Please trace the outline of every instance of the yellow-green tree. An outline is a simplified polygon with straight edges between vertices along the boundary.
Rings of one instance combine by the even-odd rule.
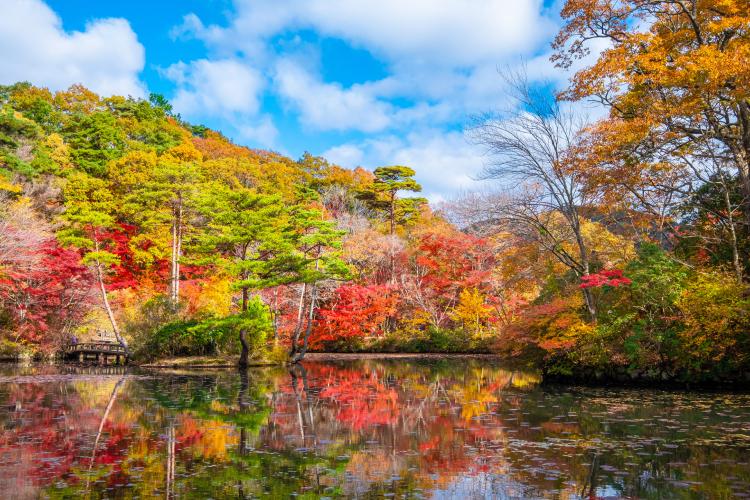
[[[119,262],[118,256],[106,249],[108,232],[115,228],[116,222],[114,215],[117,201],[113,196],[106,181],[80,173],[72,175],[69,179],[64,192],[66,206],[66,210],[62,216],[65,226],[58,234],[58,238],[63,245],[79,249],[83,255],[82,261],[92,267],[98,284],[102,302],[118,342],[127,349],[127,344],[122,336],[108,298],[104,280],[107,268]]]

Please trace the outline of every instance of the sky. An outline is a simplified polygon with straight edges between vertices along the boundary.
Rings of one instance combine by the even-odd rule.
[[[274,150],[297,159],[306,151],[348,168],[405,165],[414,168],[428,198],[435,203],[476,187],[476,179],[487,160],[481,148],[466,138],[465,127],[474,115],[506,108],[508,100],[498,69],[525,67],[530,79],[551,89],[563,87],[570,75],[549,62],[551,40],[560,28],[560,0],[148,0],[111,1],[97,0],[4,0],[0,26],[0,84],[26,81],[58,91],[78,82],[101,94],[146,97],[151,91],[165,95],[185,120],[217,129],[241,145]]]

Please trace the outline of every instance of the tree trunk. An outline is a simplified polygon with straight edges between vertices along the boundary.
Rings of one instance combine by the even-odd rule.
[[[596,316],[597,312],[595,302],[592,294],[590,289],[584,288],[582,291],[587,308],[588,313],[591,321],[596,323]]]
[[[295,364],[301,361],[305,356],[308,346],[313,324],[316,298],[317,292],[317,282],[313,282],[311,292],[308,320],[303,340],[303,344],[301,348],[291,359],[291,363]],[[315,263],[315,268],[316,274],[319,269],[319,263],[320,253],[319,251]],[[296,344],[296,338],[295,340],[295,346]]]
[[[391,193],[390,208],[390,233],[391,237],[390,246],[389,264],[390,270],[390,283],[395,285],[395,265],[394,244],[393,237],[395,233],[395,192]]]
[[[390,226],[390,235],[393,235],[395,231],[395,192],[392,192],[390,198],[389,214]]]
[[[738,115],[740,124],[741,145],[738,150],[733,152],[736,159],[738,172],[741,184],[741,188],[743,196],[742,209],[745,216],[746,231],[750,232],[750,101],[746,100],[741,100],[738,107],[739,111]]]
[[[244,327],[240,329],[239,335],[239,339],[241,344],[241,351],[240,358],[237,366],[241,369],[247,368],[249,361],[249,348],[246,336],[247,332]],[[243,287],[242,292],[242,307],[241,309],[243,313],[247,311],[248,299],[248,289]]]
[[[247,401],[247,394],[249,386],[249,380],[247,370],[240,370],[240,388],[238,394],[238,405],[240,413],[242,414],[247,411],[249,405]],[[239,449],[239,456],[246,456],[248,451],[247,435],[247,431],[244,425],[240,429],[240,437],[238,445]]]
[[[312,330],[314,318],[315,304],[317,293],[317,286],[314,282],[311,289],[311,294],[309,312],[308,320],[303,340],[303,345],[291,360],[292,365],[301,361],[304,357],[308,348],[309,340]]]
[[[176,207],[172,206],[172,234],[171,247],[170,266],[171,264],[170,272],[169,291],[170,299],[174,304],[174,286],[175,280],[174,280],[176,268],[176,256],[177,252],[176,248],[177,240],[177,236]]]
[[[126,378],[120,378],[113,389],[103,415],[101,419],[93,447],[89,465],[89,472],[92,470],[98,446],[103,430],[109,414],[117,398],[118,393],[122,386]],[[89,479],[87,478],[86,490],[88,490],[89,486]]]
[[[126,355],[129,353],[127,343],[121,335],[114,315],[108,299],[106,290],[103,279],[102,265],[97,258],[95,265],[96,275],[100,290],[103,306],[110,322],[116,339],[121,346],[125,349]],[[99,246],[98,242],[95,242],[95,250],[99,252]]]
[[[174,300],[176,304],[179,302],[180,290],[181,257],[182,253],[183,227],[183,210],[182,199],[180,199],[178,214],[177,243],[177,250],[176,263]]]
[[[299,338],[301,331],[303,318],[304,306],[304,299],[306,292],[306,283],[303,282],[301,288],[299,305],[298,306],[297,321],[295,327],[291,344],[290,353],[290,358],[293,358],[297,351],[297,347]]]
[[[278,338],[278,317],[279,313],[278,302],[278,287],[275,287],[273,297],[274,295],[274,305],[272,318],[273,334],[273,343],[275,347],[278,343],[279,339]]]
[[[167,441],[166,445],[167,451],[167,464],[166,487],[166,492],[165,499],[170,500],[176,498],[175,483],[175,467],[176,463],[175,458],[175,445],[176,443],[174,421],[171,421],[167,431]]]
[[[290,369],[289,372],[292,379],[292,387],[295,398],[296,407],[297,411],[297,419],[300,435],[302,442],[302,446],[305,446],[304,414],[303,413],[301,399],[299,395],[298,388],[298,379],[294,369]]]
[[[737,280],[740,284],[742,282],[744,273],[742,264],[740,260],[737,235],[736,230],[736,223],[733,213],[733,209],[730,197],[729,189],[722,174],[722,186],[724,197],[725,207],[727,211],[728,223],[730,231],[731,240],[730,240],[732,251],[732,258],[733,266]]]
[[[175,207],[173,209],[172,242],[171,270],[170,291],[170,297],[174,305],[177,305],[179,301],[180,275],[180,264],[182,237],[182,219],[183,213],[182,200],[180,196]]]
[[[587,249],[581,233],[579,224],[575,224],[573,227],[579,252],[582,270],[584,275],[590,274],[590,267]],[[582,291],[590,319],[592,322],[596,322],[597,311],[595,302],[591,289],[585,288]]]

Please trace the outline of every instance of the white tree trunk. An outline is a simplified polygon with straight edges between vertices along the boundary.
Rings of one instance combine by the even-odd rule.
[[[121,335],[109,301],[104,283],[103,276],[102,265],[97,258],[95,265],[96,275],[100,290],[103,306],[106,312],[112,327],[114,335],[119,343],[124,347],[127,353],[127,344]],[[97,241],[95,244],[95,250],[99,251],[99,245]]]
[[[183,211],[181,197],[177,204],[173,209],[172,240],[171,270],[170,283],[170,300],[176,305],[179,301],[180,277],[180,263],[182,240],[182,221]]]

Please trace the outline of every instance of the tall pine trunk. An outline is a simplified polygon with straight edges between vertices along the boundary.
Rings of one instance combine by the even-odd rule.
[[[249,361],[249,348],[247,340],[247,333],[246,328],[242,327],[239,333],[239,338],[241,345],[241,351],[240,358],[237,366],[241,369],[247,368]],[[243,287],[242,292],[242,311],[244,314],[247,310],[248,302],[248,289]]]
[[[315,304],[317,296],[317,282],[313,282],[311,287],[309,311],[305,333],[303,339],[303,346],[295,353],[291,359],[291,364],[295,364],[303,359],[307,351],[309,343],[309,338],[311,334],[313,326],[315,309]],[[319,271],[319,264],[320,252],[318,252],[315,263],[315,271]],[[295,339],[295,346],[297,341]]]
[[[128,354],[128,346],[124,339],[121,335],[116,320],[109,302],[103,276],[102,265],[98,258],[96,259],[95,266],[97,282],[98,282],[103,306],[107,315],[113,330],[113,332],[118,342],[125,350],[126,354]],[[98,241],[95,241],[95,250],[99,252],[99,245]]]
[[[306,288],[307,284],[303,282],[301,287],[299,305],[298,303],[297,319],[292,339],[290,351],[290,358],[294,359],[294,357],[297,352],[297,348],[300,335],[302,327],[304,312],[304,300],[306,292]]]
[[[176,306],[179,302],[180,276],[180,262],[182,242],[182,220],[183,214],[182,199],[179,195],[177,202],[173,209],[172,240],[171,270],[170,283],[170,296],[172,303]]]
[[[396,280],[395,275],[395,251],[393,237],[395,233],[395,191],[391,193],[389,213],[390,223],[390,237],[391,235],[389,258],[390,275],[389,279],[391,284],[395,284]]]

